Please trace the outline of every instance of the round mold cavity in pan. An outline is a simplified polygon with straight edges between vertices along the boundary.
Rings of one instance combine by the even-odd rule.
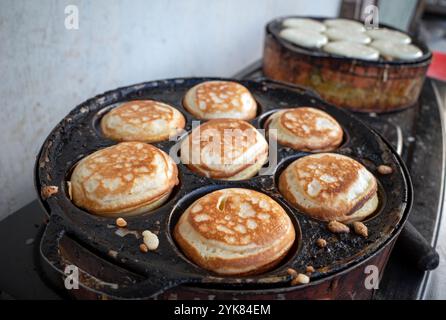
[[[250,92],[256,104],[256,114],[254,118],[246,120],[247,122],[252,124],[252,122],[256,119],[261,116],[266,109],[261,101],[261,97]],[[207,121],[212,119],[200,119],[198,118],[194,115],[186,108],[184,100],[184,96],[181,100],[181,105],[184,110],[188,115],[190,117],[196,121]],[[244,84],[239,81],[232,81],[238,83],[243,85]],[[202,81],[204,82],[208,81],[212,81],[212,79],[210,80]]]
[[[158,101],[162,103],[164,103],[176,109],[182,114],[186,121],[186,118],[182,110],[179,110],[174,106],[164,101],[147,98],[143,99],[132,99],[125,101],[121,101],[121,102],[110,105],[98,111],[92,118],[92,127],[96,130],[97,136],[102,138],[105,139],[117,142],[122,142],[119,140],[115,140],[104,135],[104,134],[101,127],[101,122],[104,116],[111,111],[116,108],[127,102],[134,101],[151,100]],[[169,138],[161,141],[153,142],[151,143],[154,143],[169,141],[171,139]]]
[[[131,219],[136,216],[143,216],[155,212],[165,206],[170,205],[170,202],[174,200],[179,192],[181,188],[182,180],[181,172],[182,171],[178,170],[178,184],[173,187],[167,199],[160,205],[152,210],[148,210],[138,214],[134,215],[129,215],[117,213],[107,215],[95,214],[88,211],[88,209],[82,208],[75,205],[71,198],[70,193],[70,188],[69,184],[71,180],[71,176],[75,168],[81,160],[93,153],[102,149],[103,148],[99,149],[84,155],[79,155],[71,162],[67,163],[67,168],[65,176],[65,180],[62,184],[62,190],[67,198],[71,201],[72,205],[74,206],[84,213],[108,219],[115,219],[119,217],[123,217],[126,219]],[[116,144],[112,144],[112,146]]]
[[[297,258],[301,251],[302,244],[302,234],[299,222],[288,206],[284,205],[281,200],[271,196],[261,190],[256,190],[252,188],[242,185],[237,186],[225,184],[215,185],[200,188],[180,199],[171,211],[168,221],[168,236],[169,242],[173,245],[174,249],[183,260],[201,270],[201,267],[197,265],[185,255],[180,247],[176,242],[173,236],[173,231],[181,216],[195,201],[208,194],[218,190],[237,187],[258,191],[269,196],[279,204],[283,208],[290,218],[295,230],[296,237],[292,246],[284,257],[272,268],[254,276],[259,276],[277,273],[279,271],[290,265],[291,262]],[[216,276],[227,278],[237,278],[240,276],[226,276],[218,275]]]
[[[386,205],[387,197],[383,187],[378,177],[374,174],[378,187],[377,191],[378,197],[378,206],[375,211],[366,217],[365,219],[361,220],[364,223],[370,222],[377,217],[382,213]],[[274,174],[274,183],[276,190],[279,190],[278,185],[280,176],[287,167],[300,158],[310,155],[312,154],[307,152],[303,152],[297,155],[291,156],[285,159],[278,165],[276,170]],[[327,222],[310,216],[301,210],[297,208],[291,203],[278,191],[283,199],[288,205],[309,218],[319,221],[323,223],[327,223]],[[363,164],[361,160],[356,158],[355,160]],[[373,172],[370,168],[366,168],[370,171]],[[336,153],[335,151],[331,153]]]
[[[199,173],[195,171],[192,170],[188,165],[181,162],[181,149],[180,147],[182,142],[192,133],[193,129],[189,129],[189,130],[183,133],[178,140],[178,142],[173,153],[182,164],[186,170],[191,171],[189,172],[198,176],[204,176]],[[268,165],[269,161],[269,156],[267,159],[260,168],[260,170],[258,171],[252,176],[248,178],[241,179],[235,180],[229,180],[232,181],[246,181],[258,176],[261,175],[261,171],[265,169]],[[257,128],[255,120],[250,120],[252,121],[245,121],[249,123],[258,131],[264,136],[264,133],[262,128]],[[227,180],[215,178],[211,178],[209,179],[224,181],[229,181]],[[209,120],[201,120],[200,125],[205,123]],[[271,151],[270,146],[267,139],[266,139],[268,146],[268,151]],[[218,119],[214,119],[212,120],[217,120],[218,122]]]
[[[267,130],[268,122],[270,118],[274,113],[285,109],[280,108],[282,109],[277,109],[271,110],[262,115],[258,118],[258,126],[259,126],[267,132]],[[334,152],[339,149],[341,149],[347,146],[350,140],[350,137],[348,132],[340,123],[343,133],[343,138],[339,146],[336,148],[330,151],[323,151],[326,152]],[[283,147],[287,148],[291,148],[291,147],[284,145],[280,144],[277,140],[277,143]],[[312,151],[308,151],[308,152],[315,153],[322,153],[320,152]],[[294,108],[298,108],[301,106],[297,106]],[[300,152],[300,149],[295,151]],[[266,139],[269,140],[269,138]]]
[[[274,109],[296,105],[317,105],[337,119],[350,136],[349,144],[336,152],[360,159],[367,159],[376,166],[385,162],[395,169],[393,174],[380,179],[388,200],[381,214],[367,223],[370,235],[367,239],[354,235],[333,235],[326,230],[326,224],[308,218],[295,209],[288,207],[275,186],[272,176],[258,176],[245,181],[223,182],[190,174],[182,164],[178,164],[182,186],[170,202],[150,214],[132,217],[129,227],[140,232],[145,229],[158,231],[161,245],[156,252],[145,255],[138,251],[139,241],[132,236],[118,237],[108,226],[110,220],[84,213],[72,204],[65,193],[59,193],[48,199],[39,199],[51,215],[50,220],[62,220],[72,236],[88,244],[105,257],[110,249],[118,251],[119,263],[130,270],[135,270],[147,276],[148,284],[157,272],[167,273],[166,280],[173,279],[189,282],[190,274],[194,275],[193,284],[204,283],[210,286],[233,285],[231,280],[211,278],[201,269],[193,268],[182,260],[172,249],[167,238],[169,216],[175,203],[185,196],[206,185],[217,186],[246,187],[263,192],[277,200],[298,219],[302,234],[302,244],[299,255],[292,258],[289,264],[301,273],[309,263],[318,269],[313,279],[323,279],[347,270],[380,250],[396,236],[406,218],[411,199],[410,180],[401,160],[385,141],[346,111],[330,106],[305,90],[266,80],[252,81],[239,81],[261,100],[266,112]],[[75,108],[51,133],[43,145],[36,163],[36,187],[39,193],[42,186],[49,185],[61,186],[65,181],[66,174],[78,155],[85,155],[114,143],[96,135],[92,117],[106,107],[116,103],[142,97],[166,101],[185,114],[188,127],[194,118],[184,112],[181,101],[186,91],[195,84],[212,79],[208,78],[191,78],[149,82],[113,90],[89,100]],[[280,281],[269,283],[273,288],[290,285],[282,270],[276,270],[272,273],[264,274],[236,283],[246,285],[270,281],[272,276],[284,276]],[[302,153],[278,146],[277,163]],[[320,250],[313,244],[317,237],[325,237],[329,242],[329,250]],[[152,144],[168,153],[175,141]],[[253,123],[255,127],[260,128],[257,117]]]

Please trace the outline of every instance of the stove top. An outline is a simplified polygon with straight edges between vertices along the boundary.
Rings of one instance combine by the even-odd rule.
[[[425,83],[418,104],[412,108],[398,112],[381,115],[371,114],[355,114],[362,120],[384,136],[402,156],[407,165],[413,179],[414,191],[414,206],[409,220],[429,243],[435,246],[444,197],[445,152],[441,105],[435,92],[435,82],[429,79]],[[39,242],[46,218],[45,213],[36,200],[0,222],[0,251],[2,258],[0,269],[0,298],[31,299],[57,299],[66,297],[66,293],[55,290],[39,270],[38,256]],[[426,286],[427,273],[419,270],[407,258],[407,251],[399,239],[390,258],[379,288],[375,293],[375,299],[413,299],[423,297]],[[239,72],[235,77],[241,79],[254,79],[262,76],[260,61]]]
[[[367,113],[353,113],[359,118],[379,133],[393,145],[395,149],[402,157],[408,168],[411,175],[414,189],[414,202],[409,221],[431,246],[435,247],[442,213],[445,193],[444,182],[446,162],[445,134],[446,130],[443,119],[443,103],[438,95],[437,87],[438,83],[428,78],[425,83],[418,103],[414,107],[399,111],[385,114]],[[410,257],[410,249],[399,239],[396,244],[385,271],[379,289],[375,294],[375,299],[413,299],[422,298],[425,294],[428,273],[417,269],[414,262]],[[261,61],[257,61],[239,72],[233,77],[240,79],[257,79],[262,78]],[[400,238],[408,235],[403,231]]]

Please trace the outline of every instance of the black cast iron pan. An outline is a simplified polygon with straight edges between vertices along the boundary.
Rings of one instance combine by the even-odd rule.
[[[405,166],[395,151],[376,133],[348,112],[325,103],[313,91],[268,80],[248,81],[238,81],[249,89],[259,104],[259,114],[251,123],[260,130],[271,111],[283,108],[302,106],[311,106],[322,109],[338,120],[345,132],[344,142],[335,152],[355,158],[367,167],[378,178],[380,205],[376,213],[365,221],[370,235],[366,239],[354,234],[334,235],[327,230],[326,223],[309,218],[289,205],[277,190],[276,181],[282,170],[292,161],[307,154],[278,145],[276,166],[270,156],[271,173],[246,180],[232,182],[215,180],[200,176],[190,171],[182,164],[178,163],[180,183],[166,203],[158,209],[135,217],[126,218],[129,230],[134,232],[123,237],[116,234],[115,219],[92,215],[73,205],[67,194],[66,182],[75,163],[92,152],[117,143],[102,136],[98,124],[102,116],[110,109],[122,102],[135,99],[154,99],[170,104],[182,112],[187,119],[186,130],[190,131],[193,118],[183,107],[182,100],[187,90],[196,84],[208,80],[221,80],[214,78],[182,78],[142,83],[113,90],[97,96],[79,105],[62,120],[50,134],[43,145],[36,162],[35,183],[39,195],[42,187],[52,185],[59,187],[59,192],[46,200],[40,197],[41,203],[50,216],[48,225],[40,245],[42,257],[53,269],[62,274],[67,263],[61,256],[60,243],[67,236],[84,248],[98,257],[103,264],[114,265],[117,270],[124,270],[135,276],[109,281],[101,279],[101,272],[94,276],[79,269],[85,286],[114,298],[151,298],[170,288],[183,284],[219,290],[288,290],[290,286],[290,277],[285,270],[291,267],[303,273],[309,264],[316,269],[309,286],[325,281],[336,275],[344,273],[378,253],[395,239],[407,218],[411,206],[412,196],[411,182]],[[171,231],[182,212],[197,198],[216,189],[228,187],[242,187],[260,191],[270,196],[281,204],[289,214],[296,228],[297,240],[291,251],[278,267],[264,274],[245,277],[221,277],[200,268],[187,260],[173,241]],[[146,229],[158,232],[160,246],[156,251],[144,254],[139,251],[140,233]],[[384,163],[394,168],[391,175],[379,175],[376,167]],[[165,141],[154,145],[169,153],[176,141]],[[328,240],[329,246],[323,249],[317,247],[314,242],[321,237]]]

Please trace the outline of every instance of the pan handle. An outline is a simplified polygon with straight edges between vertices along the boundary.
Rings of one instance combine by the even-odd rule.
[[[68,237],[66,229],[64,225],[62,217],[52,214],[46,227],[40,243],[40,253],[43,260],[57,275],[58,283],[61,279],[67,289],[67,279],[73,283],[73,270],[76,270],[78,287],[87,290],[90,294],[93,293],[98,297],[106,296],[112,299],[153,299],[167,290],[185,283],[194,281],[185,277],[183,278],[171,279],[168,274],[164,274],[162,270],[155,270],[151,273],[150,280],[143,276],[132,273],[105,260],[78,244],[78,242],[69,236],[70,241],[74,241],[81,248],[83,255],[86,255],[92,265],[99,266],[109,266],[118,270],[122,273],[117,272],[117,279],[101,279],[100,276],[91,274],[84,269],[63,258],[61,254],[61,243],[65,237]],[[122,284],[119,278],[127,280],[127,284]],[[101,274],[104,272],[101,267]],[[76,290],[74,287],[69,290]]]
[[[432,270],[438,267],[439,263],[439,255],[436,251],[427,241],[413,225],[408,221],[407,222],[401,232],[396,244],[398,248],[402,251],[405,257],[416,266],[418,270],[425,271]]]

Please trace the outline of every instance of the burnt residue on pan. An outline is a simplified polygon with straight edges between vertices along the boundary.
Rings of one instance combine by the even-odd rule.
[[[51,218],[41,245],[41,251],[44,258],[54,269],[60,272],[65,264],[60,257],[59,240],[66,236],[78,243],[104,262],[130,272],[137,280],[129,284],[102,286],[101,290],[114,297],[129,298],[149,297],[181,284],[225,290],[232,289],[240,290],[286,288],[290,286],[290,277],[285,270],[292,268],[304,274],[308,264],[316,268],[311,277],[312,283],[323,281],[356,265],[375,254],[394,239],[408,215],[412,198],[410,181],[403,163],[389,145],[376,133],[349,113],[325,103],[314,93],[298,87],[293,87],[269,80],[239,81],[250,90],[258,103],[261,114],[250,123],[261,130],[266,118],[261,115],[277,109],[301,106],[312,106],[326,111],[340,123],[346,135],[345,141],[335,152],[352,157],[365,165],[378,178],[381,205],[377,213],[365,222],[369,231],[369,238],[364,238],[352,232],[348,234],[334,234],[328,231],[327,223],[310,218],[295,209],[282,197],[277,188],[277,177],[291,161],[308,154],[278,145],[277,164],[268,175],[258,175],[250,179],[241,181],[219,181],[197,175],[182,164],[178,164],[180,182],[167,202],[158,209],[138,216],[126,218],[129,234],[120,236],[116,234],[115,219],[93,215],[75,206],[69,198],[66,182],[75,163],[92,152],[117,143],[103,137],[98,126],[101,117],[110,109],[122,102],[135,99],[152,99],[161,101],[176,107],[187,118],[186,130],[190,131],[194,118],[183,108],[182,99],[189,88],[205,80],[232,80],[211,78],[185,78],[143,83],[110,91],[89,100],[78,106],[63,119],[51,133],[43,145],[36,163],[36,187],[39,192],[43,186],[58,186],[58,192],[47,199],[40,199]],[[270,196],[281,204],[291,217],[296,229],[298,240],[282,263],[273,270],[256,276],[240,277],[221,277],[202,269],[190,262],[177,247],[172,237],[172,230],[181,213],[197,198],[217,188],[240,187],[257,190]],[[160,244],[156,252],[140,253],[138,236],[144,230],[152,230],[158,234]],[[376,167],[382,164],[390,165],[394,170],[391,175],[379,175]],[[153,145],[169,153],[176,141],[164,141]],[[328,244],[324,249],[315,245],[318,238],[324,238]]]

